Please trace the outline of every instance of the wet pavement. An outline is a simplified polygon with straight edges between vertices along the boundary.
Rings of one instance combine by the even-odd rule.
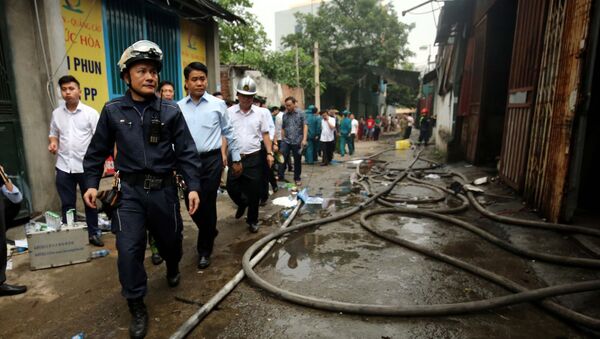
[[[359,225],[360,212],[349,218],[285,235],[255,269],[262,277],[279,287],[301,294],[339,301],[388,305],[424,305],[478,300],[507,294],[505,290],[479,278],[376,237]],[[191,338],[583,338],[593,335],[557,319],[536,306],[523,304],[475,314],[444,317],[375,317],[320,311],[282,301],[255,287],[245,279],[192,333]],[[107,247],[111,249],[111,256],[83,264],[31,272],[25,256],[15,257],[15,270],[9,272],[9,281],[29,284],[30,290],[26,295],[0,299],[0,338],[65,338],[82,331],[90,338],[126,338],[129,318],[125,303],[119,294],[113,237],[106,235]],[[271,204],[261,210],[261,228],[259,234],[250,234],[242,221],[232,218],[235,211],[226,194],[219,197],[219,233],[212,265],[202,272],[196,269],[193,249],[197,232],[185,214],[184,257],[181,264],[182,282],[178,288],[169,290],[164,279],[165,269],[147,262],[150,292],[147,299],[151,318],[149,338],[165,338],[225,284],[241,267],[241,255],[254,241],[278,228],[290,211]],[[461,259],[498,273],[522,285],[533,287],[598,278],[600,274],[593,270],[550,265],[517,257],[456,226],[429,218],[394,215],[374,215],[370,220],[375,227],[393,235]],[[353,184],[360,176],[381,172],[382,161],[389,161],[392,167],[406,167],[412,160],[413,150],[385,152],[374,161],[336,163],[328,167],[304,166],[302,180],[310,195],[324,198],[321,204],[303,205],[293,224],[330,216],[360,204],[369,197],[365,187]],[[470,209],[459,216],[516,245],[556,254],[587,257],[593,255],[569,235],[497,224]],[[535,218],[509,189],[494,181],[484,188],[497,196],[484,196],[487,208],[498,213],[522,217]],[[600,316],[599,294],[595,292],[558,298],[561,302],[591,315]],[[393,190],[392,197],[416,200],[436,198],[440,192],[405,181]],[[358,155],[363,156],[388,148],[394,138],[382,141],[357,143]],[[490,174],[485,170],[463,164],[449,166],[467,174],[471,179]],[[455,198],[445,197],[443,201],[418,204],[421,209],[461,204]],[[373,191],[383,190],[392,181],[380,176],[370,185]],[[283,187],[274,197],[294,194]],[[430,179],[445,186],[449,178]],[[435,157],[433,150],[427,150],[428,157]],[[415,166],[427,166],[426,162],[418,162]],[[409,200],[401,206],[417,204]],[[367,210],[378,208],[374,203]]]

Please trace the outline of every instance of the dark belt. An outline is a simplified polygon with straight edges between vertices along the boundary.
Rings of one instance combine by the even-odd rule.
[[[131,173],[120,173],[119,176],[120,179],[132,186],[141,186],[147,190],[154,190],[161,189],[169,185],[175,185],[174,176],[171,174],[161,174]]]
[[[250,153],[244,154],[240,154],[241,159],[243,159],[259,155],[260,154],[260,150]]]
[[[215,149],[205,152],[199,153],[200,158],[205,158],[219,154],[220,154],[221,150],[222,149]]]

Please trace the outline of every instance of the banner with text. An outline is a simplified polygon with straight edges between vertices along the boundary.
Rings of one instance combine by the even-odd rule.
[[[65,42],[67,53],[66,62],[69,75],[76,77],[81,85],[81,101],[100,112],[105,102],[109,100],[108,87],[108,81],[106,68],[105,47],[102,17],[102,1],[83,0],[75,1],[62,0],[61,5],[61,11],[65,32]]]
[[[206,46],[205,29],[201,26],[186,20],[180,18],[181,50],[181,56],[182,70],[190,63],[194,61],[198,61],[206,64]],[[182,76],[182,86],[184,86],[185,79]]]

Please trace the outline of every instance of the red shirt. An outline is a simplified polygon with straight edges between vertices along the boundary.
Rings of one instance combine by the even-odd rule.
[[[370,129],[374,128],[375,122],[376,121],[372,118],[369,118],[366,120],[367,128]]]

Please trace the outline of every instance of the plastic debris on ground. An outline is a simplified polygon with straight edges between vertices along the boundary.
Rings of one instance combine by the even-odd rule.
[[[71,339],[84,339],[85,337],[85,336],[84,332],[80,332],[73,336],[72,337]]]
[[[6,261],[6,270],[12,270],[13,268],[13,263],[12,258],[11,258]]]
[[[27,239],[18,239],[16,240],[15,241],[15,247],[19,248],[23,248],[27,249],[28,248],[28,244]]]
[[[423,178],[430,179],[440,179],[441,177],[439,175],[435,174],[428,174]]]
[[[482,189],[469,184],[465,184],[464,186],[463,184],[463,188],[468,191],[476,192],[480,193],[484,193],[484,190]]]
[[[296,206],[297,202],[298,203],[296,199],[291,196],[287,196],[285,197],[281,197],[273,199],[272,202],[275,205],[285,207],[287,208]]]
[[[102,213],[98,214],[98,228],[102,231],[111,231],[111,223],[106,214],[105,213]]]
[[[325,200],[321,197],[308,197],[305,202],[307,204],[309,204],[322,205],[324,201]]]
[[[304,188],[297,194],[297,198],[300,199],[306,203],[307,199],[309,198],[308,193],[308,188]]]
[[[481,185],[486,183],[488,182],[488,178],[486,177],[480,177],[482,178],[475,179],[473,182],[473,184],[477,185]]]

